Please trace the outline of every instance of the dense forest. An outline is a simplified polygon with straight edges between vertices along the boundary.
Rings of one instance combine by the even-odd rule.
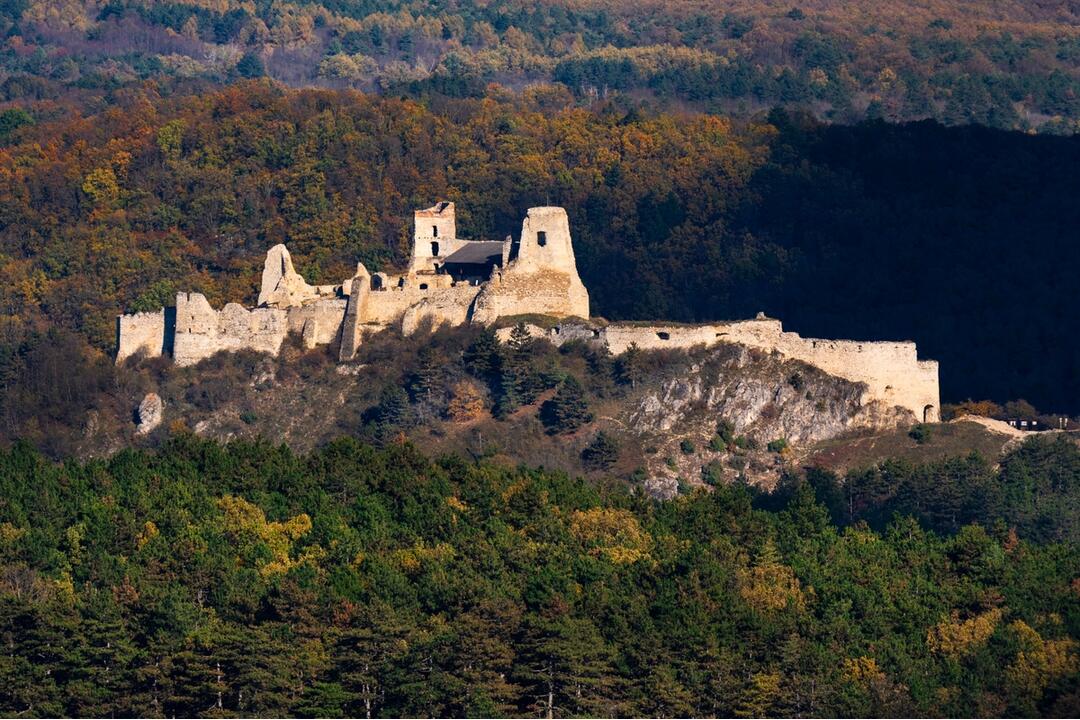
[[[401,262],[408,246],[412,210],[443,198],[458,202],[460,230],[469,238],[499,238],[516,231],[528,206],[558,203],[569,211],[580,273],[591,293],[593,313],[613,319],[711,320],[748,317],[762,310],[805,336],[916,340],[923,355],[941,361],[943,400],[1025,398],[1044,411],[1077,412],[1080,321],[1064,291],[1080,273],[1074,239],[1080,223],[1080,140],[935,124],[825,126],[802,114],[779,111],[747,123],[694,113],[651,113],[614,102],[576,109],[563,88],[543,84],[514,95],[493,87],[489,98],[420,102],[341,91],[288,91],[263,80],[211,91],[150,83],[83,102],[41,102],[0,112],[0,434],[9,439],[35,434],[57,413],[83,417],[98,395],[119,382],[111,366],[116,313],[170,305],[178,289],[204,292],[216,307],[228,301],[254,302],[265,249],[285,241],[309,281],[341,282],[361,259],[373,271]]]
[[[872,494],[820,472],[788,478],[784,492],[761,497],[745,486],[731,485],[661,503],[549,471],[424,457],[408,444],[390,443],[381,451],[344,439],[304,457],[265,443],[220,445],[180,434],[158,452],[126,450],[108,460],[52,465],[23,443],[0,454],[0,709],[21,716],[482,716],[552,714],[556,716],[1074,716],[1080,707],[1078,528],[1029,523],[1031,503],[1074,503],[1080,484],[1080,453],[1071,442],[1030,440],[995,472],[979,525],[955,525],[946,511],[918,521],[885,511]],[[975,459],[916,471],[964,493],[978,472]]]
[[[361,260],[371,271],[399,269],[408,256],[413,209],[452,199],[462,236],[496,240],[516,231],[529,206],[564,205],[594,314],[613,320],[712,321],[769,314],[804,336],[916,340],[922,357],[941,361],[942,401],[981,415],[1080,413],[1080,316],[1070,295],[1080,274],[1080,8],[1068,0],[641,0],[0,0],[0,716],[367,716],[1078,716],[1080,702],[1080,446],[1066,435],[1011,442],[1005,454],[955,451],[960,424],[898,429],[908,460],[880,453],[840,476],[811,460],[799,468],[784,438],[740,436],[726,418],[709,418],[707,448],[723,454],[660,503],[643,492],[644,458],[665,454],[589,425],[612,403],[678,365],[671,353],[609,355],[580,343],[557,350],[518,331],[503,346],[480,327],[365,344],[361,378],[325,348],[305,353],[291,339],[279,357],[220,355],[190,369],[159,360],[113,365],[116,314],[171,305],[178,290],[203,292],[213,305],[255,301],[265,250],[283,241],[309,283],[341,283]],[[303,454],[272,438],[218,444],[189,429],[224,406],[249,439],[279,418],[255,414],[256,375],[272,376],[302,403],[348,386]],[[117,438],[132,439],[132,406],[151,389],[167,397],[170,421],[117,453]],[[483,420],[493,432],[460,442],[445,428]],[[673,436],[669,464],[702,448]],[[752,465],[768,463],[772,492],[755,487]],[[437,438],[447,443],[423,453],[407,438]]]
[[[104,92],[152,78],[202,78],[218,82],[266,75],[294,86],[319,85],[419,96],[480,97],[490,82],[518,88],[538,80],[562,82],[582,102],[621,94],[645,102],[746,116],[765,106],[796,104],[812,107],[820,117],[843,123],[878,117],[901,121],[931,118],[950,124],[980,123],[996,127],[1072,133],[1080,120],[1080,17],[1076,4],[1059,0],[962,0],[896,0],[852,3],[841,0],[651,0],[631,3],[612,0],[454,0],[168,0],[8,0],[0,5],[0,96],[8,100],[54,98],[71,91]]]

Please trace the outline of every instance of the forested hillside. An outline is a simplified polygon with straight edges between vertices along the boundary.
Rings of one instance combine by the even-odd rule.
[[[1080,115],[1080,9],[1067,0],[1001,0],[850,2],[839,0],[650,0],[641,3],[610,0],[475,1],[405,0],[169,0],[9,0],[0,5],[0,25],[6,33],[0,49],[0,96],[7,99],[56,98],[71,90],[109,90],[154,77],[199,77],[221,82],[266,75],[293,85],[351,87],[394,94],[480,96],[492,81],[516,88],[538,80],[561,82],[582,101],[619,95],[643,102],[746,115],[781,103],[812,107],[820,117],[844,123],[877,116],[900,121],[933,118],[952,124],[977,122],[1003,128],[1041,128],[1049,132],[1074,132]]]
[[[0,707],[17,716],[493,716],[553,713],[557,716],[1074,716],[1078,708],[1079,563],[1073,527],[1062,544],[1037,544],[1026,527],[1010,532],[1029,500],[1029,473],[1056,466],[1055,484],[1042,489],[1048,502],[1077,492],[1077,449],[1072,443],[1038,443],[1003,469],[997,505],[985,526],[966,526],[941,536],[904,517],[875,527],[854,523],[843,508],[874,510],[868,495],[844,497],[829,520],[835,481],[792,477],[785,494],[757,499],[746,487],[732,485],[658,504],[551,472],[425,458],[407,444],[377,451],[345,439],[302,458],[268,444],[222,446],[181,435],[159,452],[125,451],[106,461],[52,465],[23,444],[0,453]],[[934,470],[940,480],[964,484],[969,473],[962,464]]]
[[[517,231],[526,207],[558,203],[569,211],[579,267],[597,314],[613,319],[710,320],[749,317],[761,309],[806,336],[917,340],[922,355],[941,360],[943,400],[1025,398],[1046,411],[1077,411],[1080,320],[1066,291],[1080,274],[1074,237],[1080,224],[1080,139],[1023,135],[975,127],[945,128],[935,124],[822,126],[804,116],[778,112],[759,122],[739,123],[711,115],[647,113],[606,102],[591,110],[575,108],[562,88],[544,84],[515,95],[495,89],[484,100],[444,100],[428,104],[340,91],[289,91],[260,80],[209,92],[151,83],[79,103],[39,102],[0,114],[0,411],[4,438],[34,435],[58,417],[83,418],[99,393],[117,384],[111,365],[116,313],[169,305],[177,290],[203,291],[216,307],[228,301],[253,302],[266,248],[285,241],[308,280],[333,284],[351,275],[357,259],[375,271],[404,260],[413,209],[443,198],[458,202],[460,229],[471,238],[499,238]]]

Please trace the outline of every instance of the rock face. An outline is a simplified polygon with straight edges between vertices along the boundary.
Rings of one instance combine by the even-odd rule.
[[[138,423],[137,428],[137,433],[143,435],[149,433],[161,424],[163,417],[163,402],[158,394],[151,392],[146,395],[141,402],[137,410]]]
[[[880,430],[914,423],[919,419],[908,409],[890,405],[872,396],[865,383],[858,383],[830,375],[802,362],[741,345],[723,344],[694,355],[688,363],[667,368],[667,378],[648,387],[624,413],[625,428],[656,450],[646,458],[649,493],[666,498],[676,494],[680,478],[691,484],[699,483],[704,467],[717,460],[731,477],[740,474],[768,483],[767,475],[779,473],[777,468],[761,465],[780,458],[764,451],[770,442],[781,440],[790,445],[803,446],[856,430]],[[716,430],[721,420],[732,424],[734,434],[763,451],[750,458],[759,466],[734,469],[735,452],[715,445]]]

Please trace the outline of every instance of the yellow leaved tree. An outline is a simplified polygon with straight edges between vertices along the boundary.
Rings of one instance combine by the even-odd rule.
[[[293,558],[293,543],[306,534],[312,527],[311,518],[304,512],[284,522],[267,521],[264,511],[259,507],[239,497],[225,496],[218,501],[218,506],[224,513],[224,527],[226,534],[232,538],[241,552],[241,558],[255,555],[255,565],[260,574],[265,577],[283,574],[301,562],[315,557],[310,549],[297,559]]]
[[[973,653],[985,644],[993,634],[1002,617],[1002,610],[995,608],[965,620],[961,621],[955,611],[950,620],[944,620],[929,630],[927,634],[927,644],[932,652],[954,659],[959,659]]]
[[[801,610],[805,605],[805,597],[799,581],[790,567],[782,564],[780,555],[773,541],[769,538],[751,566],[740,568],[737,572],[737,582],[740,595],[750,606],[760,610],[777,611],[789,607]]]
[[[653,541],[651,535],[642,529],[633,514],[625,510],[614,508],[596,508],[588,510],[574,512],[570,519],[570,533],[587,548],[589,553],[595,556],[604,558],[615,564],[629,564],[648,557]]]

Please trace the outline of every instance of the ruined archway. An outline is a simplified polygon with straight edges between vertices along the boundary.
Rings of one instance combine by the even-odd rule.
[[[923,422],[928,423],[937,421],[937,411],[934,405],[928,404],[923,407]]]

